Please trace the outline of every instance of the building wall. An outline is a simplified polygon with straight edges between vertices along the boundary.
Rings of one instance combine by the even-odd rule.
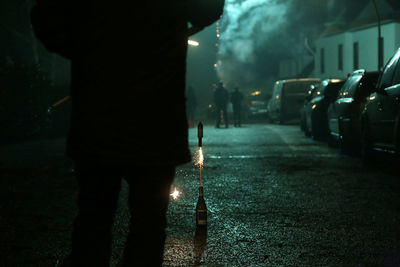
[[[304,53],[304,54],[298,56],[298,57],[290,59],[282,60],[279,63],[279,74],[278,78],[280,79],[297,78],[306,78],[304,77],[299,77],[299,75],[313,60],[314,59],[312,55],[308,55]]]
[[[368,28],[341,33],[320,38],[316,42],[315,66],[314,73],[316,77],[327,78],[336,77],[340,78],[345,77],[355,69],[365,69],[368,71],[376,71],[378,68],[378,31],[376,26]],[[382,36],[384,39],[383,65],[386,63],[400,45],[400,23],[390,23],[388,24],[382,25]],[[343,57],[342,70],[339,66],[339,45],[342,45]],[[354,43],[358,43],[358,68],[355,64],[355,50]],[[321,67],[321,51],[324,50],[324,71]]]
[[[295,61],[296,60],[281,60],[279,63],[279,78],[284,78],[296,76],[299,71],[298,72],[298,67]]]

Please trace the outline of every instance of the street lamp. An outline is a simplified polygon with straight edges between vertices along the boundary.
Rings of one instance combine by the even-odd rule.
[[[199,42],[192,40],[188,40],[188,44],[192,46],[199,46]]]
[[[383,66],[383,39],[381,35],[381,20],[377,6],[376,1],[377,0],[372,0],[376,12],[378,24],[378,70],[381,70]]]

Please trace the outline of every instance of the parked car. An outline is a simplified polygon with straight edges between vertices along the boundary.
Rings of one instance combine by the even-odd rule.
[[[335,101],[339,91],[344,83],[344,79],[324,79],[314,94],[314,98],[306,105],[305,110],[305,134],[312,137],[317,140],[326,140],[328,136],[328,130],[327,111],[329,104]]]
[[[365,160],[373,159],[374,151],[377,150],[393,153],[399,155],[400,153],[400,59],[400,47],[385,66],[382,74],[379,79],[375,92],[371,94],[367,101],[366,106],[362,115],[362,130],[363,138],[362,149]]]
[[[309,90],[308,90],[302,107],[300,111],[300,129],[305,132],[306,127],[305,116],[305,109],[307,105],[315,96],[315,94],[319,86],[311,85],[310,86]]]
[[[247,119],[254,121],[255,120],[267,120],[268,116],[267,112],[268,98],[265,93],[264,91],[258,90],[253,92],[252,92],[246,96],[246,98],[247,106],[246,104]]]
[[[309,89],[310,85],[318,85],[321,80],[316,78],[305,78],[301,79],[280,80],[275,82],[271,99],[268,103],[268,115],[270,120],[274,122],[276,121],[282,124],[287,122],[300,121],[300,110],[303,104],[305,98]]]
[[[340,91],[337,99],[328,107],[328,116],[329,136],[328,142],[331,144],[338,142],[340,148],[343,153],[348,152],[359,152],[361,147],[361,115],[363,110],[364,110],[367,99],[373,91],[376,86],[379,75],[379,72],[368,72],[364,70],[358,70],[353,72],[351,76],[347,80]]]

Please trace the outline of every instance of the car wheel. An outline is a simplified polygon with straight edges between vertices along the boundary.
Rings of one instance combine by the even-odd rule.
[[[329,147],[337,147],[338,143],[336,139],[335,139],[331,133],[330,127],[329,124],[329,120],[328,122],[328,129],[327,142]]]
[[[396,149],[396,153],[397,157],[400,157],[400,112],[399,112],[396,118],[395,127],[395,136],[394,134],[396,144],[395,145]]]
[[[323,135],[321,130],[319,120],[314,116],[311,121],[311,134],[314,140],[321,140],[323,139],[322,136]]]
[[[300,121],[300,127],[301,131],[304,131],[305,133],[306,128],[304,116],[305,115],[301,114]]]
[[[282,125],[285,123],[285,119],[283,115],[281,113],[279,119],[279,124]]]
[[[327,140],[329,148],[330,147],[337,147],[338,144],[334,137],[332,136],[330,132],[329,132],[328,136],[328,140]]]
[[[310,137],[310,132],[308,128],[308,125],[307,118],[305,115],[304,120],[304,133],[306,137]]]
[[[363,118],[362,123],[362,135],[361,154],[364,165],[368,166],[375,163],[376,162],[375,160],[376,156],[373,149],[372,144],[372,143],[369,131],[368,119],[367,118]]]
[[[351,145],[349,141],[348,140],[348,136],[345,134],[343,124],[343,119],[341,116],[338,120],[338,125],[339,139],[338,143],[339,143],[340,152],[343,154],[349,154],[350,150],[351,152],[350,145]]]
[[[320,140],[321,138],[321,133],[320,135],[319,131],[318,127],[317,127],[315,122],[312,122],[312,134],[311,134],[313,139],[316,140]]]

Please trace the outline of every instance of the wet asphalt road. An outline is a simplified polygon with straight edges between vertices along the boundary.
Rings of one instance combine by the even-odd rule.
[[[203,182],[209,218],[207,232],[196,231],[194,210],[198,195],[199,169],[193,163],[179,167],[174,185],[182,194],[175,200],[171,199],[169,211],[164,266],[400,266],[400,178],[395,170],[383,171],[378,167],[364,167],[360,159],[338,154],[338,150],[304,137],[298,126],[264,125],[246,125],[241,128],[216,129],[205,125],[203,143],[205,162],[203,173]],[[71,222],[75,214],[76,185],[71,170],[71,163],[63,155],[63,139],[57,139],[18,145],[0,147],[0,231],[1,235],[0,252],[0,266],[54,266],[57,260],[68,253]],[[120,198],[121,205],[116,216],[114,235],[113,266],[117,262],[122,250],[128,223],[127,209],[124,205],[128,188],[124,182]],[[190,129],[190,142],[193,153],[197,150],[196,129]]]

